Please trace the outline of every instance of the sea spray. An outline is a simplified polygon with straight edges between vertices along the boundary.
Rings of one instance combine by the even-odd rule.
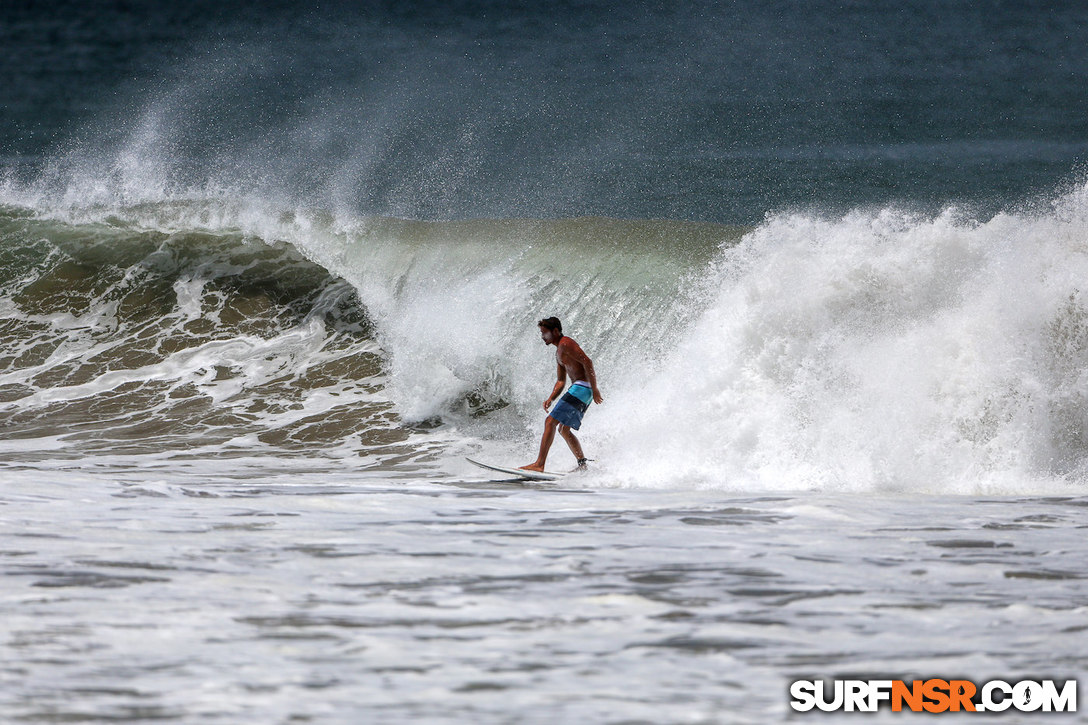
[[[686,312],[683,289],[687,275],[706,264],[716,244],[740,233],[728,227],[666,222],[585,219],[558,221],[485,221],[434,223],[372,222],[363,234],[353,235],[353,253],[341,273],[355,285],[378,325],[378,336],[390,355],[390,386],[399,409],[410,421],[441,415],[466,394],[484,398],[489,406],[513,404],[521,415],[538,411],[541,385],[547,388],[555,367],[538,339],[535,321],[546,315],[560,315],[572,335],[593,340],[595,353],[606,367],[648,368],[647,349],[657,350]],[[394,267],[381,266],[391,260],[401,260]]]
[[[800,215],[775,215],[736,246],[723,249],[707,283],[707,307],[648,385],[627,388],[598,411],[596,421],[608,439],[601,452],[610,474],[627,483],[673,487],[885,489],[966,493],[1042,490],[1082,485],[1088,460],[1088,302],[1083,291],[1088,274],[1088,231],[1077,193],[1059,201],[1051,212],[1002,214],[981,223],[951,209],[934,218],[888,209],[855,213],[831,219]]]

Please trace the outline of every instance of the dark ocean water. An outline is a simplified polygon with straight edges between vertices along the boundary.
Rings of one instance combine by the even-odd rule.
[[[893,203],[935,210],[953,202],[987,213],[1036,198],[1076,179],[1088,136],[1088,10],[1082,3],[962,2],[914,0],[897,3],[836,2],[642,3],[179,3],[108,2],[6,3],[0,21],[0,70],[6,80],[0,114],[0,155],[26,179],[51,162],[113,164],[134,149],[174,185],[257,188],[292,202],[334,202],[356,212],[425,218],[617,216],[753,223],[767,212],[797,209],[824,211]]]

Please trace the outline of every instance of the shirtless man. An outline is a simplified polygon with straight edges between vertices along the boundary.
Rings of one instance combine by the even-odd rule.
[[[599,405],[604,400],[598,388],[592,361],[574,340],[563,335],[561,322],[555,316],[539,321],[541,337],[545,345],[556,345],[557,375],[558,379],[550,395],[543,403],[544,410],[548,411],[561,392],[568,377],[574,383],[547,417],[537,460],[521,469],[542,472],[557,429],[576,458],[579,469],[584,469],[587,461],[580,444],[571,429],[579,430],[583,415],[591,400]]]

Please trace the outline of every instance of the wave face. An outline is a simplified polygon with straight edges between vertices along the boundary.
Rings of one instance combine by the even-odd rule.
[[[55,458],[209,450],[226,455],[269,444],[285,452],[305,452],[315,443],[353,438],[365,448],[397,447],[407,436],[388,420],[390,404],[378,394],[382,362],[365,313],[352,287],[304,258],[288,244],[265,244],[237,232],[182,231],[168,232],[135,228],[115,216],[98,223],[73,224],[34,217],[22,210],[5,206],[0,213],[0,307],[4,324],[0,336],[0,416],[8,457]]]
[[[0,418],[10,455],[22,459],[186,452],[216,456],[361,454],[382,468],[431,460],[436,446],[450,443],[443,433],[463,427],[484,438],[523,436],[535,425],[541,376],[554,371],[537,338],[535,322],[543,308],[603,341],[596,353],[605,367],[639,366],[627,359],[630,348],[660,348],[663,339],[650,322],[680,331],[692,272],[708,263],[724,238],[738,238],[742,231],[710,224],[607,220],[418,222],[384,218],[339,218],[326,211],[261,209],[252,204],[192,199],[178,202],[39,210],[7,205],[0,214],[0,238],[3,242],[2,312],[5,356],[0,361]]]
[[[6,452],[18,459],[133,454],[361,456],[379,469],[430,464],[446,453],[489,447],[532,449],[555,362],[536,334],[535,319],[556,313],[596,361],[606,402],[590,410],[583,437],[605,483],[636,486],[937,491],[960,493],[1077,490],[1088,476],[1088,299],[1088,187],[1036,209],[976,220],[952,209],[931,217],[891,209],[859,211],[840,217],[777,214],[754,229],[688,223],[599,219],[420,222],[204,199],[111,208],[3,209],[1,412]]]

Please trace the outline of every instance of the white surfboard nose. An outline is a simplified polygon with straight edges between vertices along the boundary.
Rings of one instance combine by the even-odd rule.
[[[553,481],[561,478],[566,474],[551,472],[538,472],[515,468],[501,466],[485,463],[466,457],[467,461],[482,468],[501,473],[507,474],[514,477],[530,480],[545,481]]]

